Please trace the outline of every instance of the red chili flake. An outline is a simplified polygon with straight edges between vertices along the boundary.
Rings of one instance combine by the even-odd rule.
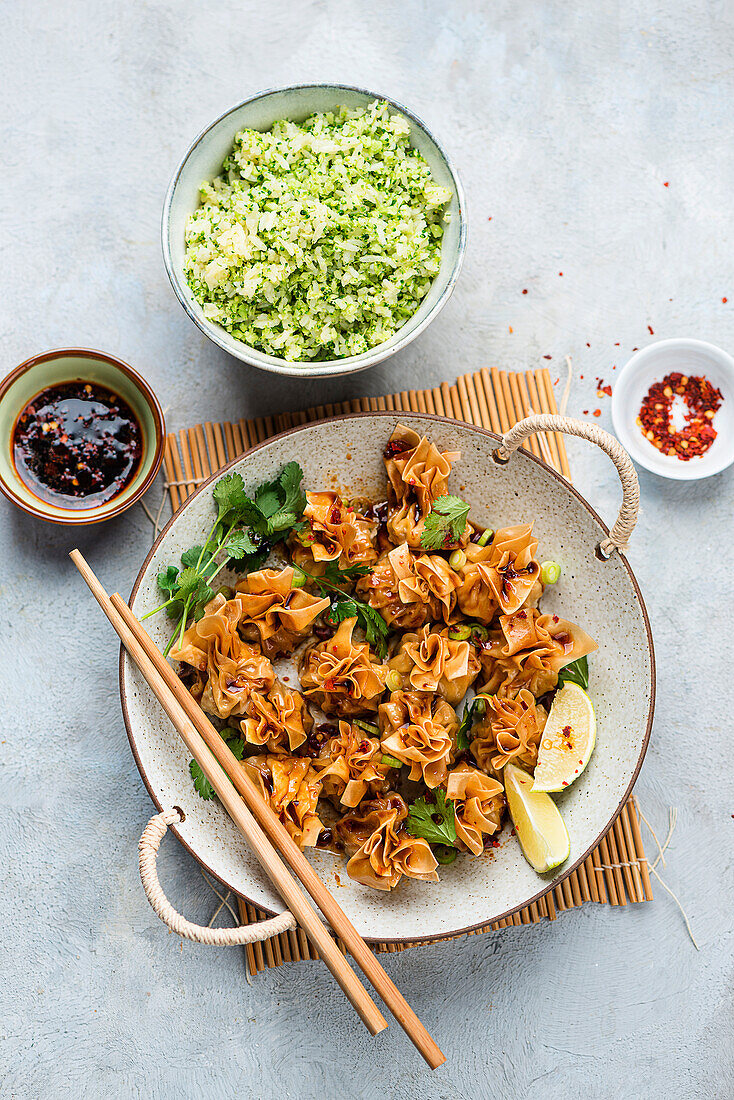
[[[493,848],[499,848],[500,846],[500,841],[498,840],[493,840],[492,839],[491,844]]]
[[[563,272],[561,272],[563,271],[559,272],[559,277],[562,277],[563,276]]]
[[[582,410],[583,415],[589,415],[589,411],[588,409],[586,410]]]
[[[527,289],[523,289],[522,292],[523,295],[527,295],[528,294],[528,290]]]
[[[590,348],[591,347],[590,342],[589,344],[587,341],[586,346]]]
[[[609,396],[610,398],[612,395],[612,389],[610,385],[605,385],[603,378],[597,378],[597,397]]]
[[[491,215],[489,218],[488,216],[488,221],[491,221],[492,219]]]
[[[509,327],[509,333],[511,334],[513,333],[513,329],[510,325]]]
[[[552,356],[547,354],[542,357],[547,360],[551,360],[552,358]]]
[[[683,462],[702,455],[712,446],[717,434],[713,426],[714,417],[723,401],[721,391],[716,388],[703,376],[686,377],[679,372],[672,372],[652,385],[642,403],[636,422],[647,440],[665,455],[678,457]],[[685,426],[677,431],[672,422],[672,407],[676,395],[686,403]]]
[[[664,187],[668,188],[669,186],[669,182],[667,181],[666,180],[663,184]]]
[[[596,417],[600,417],[601,415],[601,410],[602,409],[598,408],[593,411],[593,415]]]
[[[564,787],[568,785],[568,782],[566,781],[562,781],[562,786],[564,786]]]
[[[582,380],[584,379],[584,375],[582,373],[579,377],[580,380]]]
[[[639,350],[637,347],[633,347],[632,351],[635,352]]]
[[[648,330],[651,335],[654,334],[654,331],[652,327],[648,323]]]
[[[728,299],[727,297],[722,297],[721,301],[725,304],[727,303]]]

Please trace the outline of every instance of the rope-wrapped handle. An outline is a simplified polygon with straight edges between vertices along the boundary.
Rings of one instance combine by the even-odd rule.
[[[501,464],[508,462],[512,453],[517,450],[526,438],[541,431],[559,432],[585,439],[599,446],[612,459],[620,478],[623,495],[622,505],[608,538],[602,540],[598,548],[603,558],[609,558],[615,550],[624,554],[637,520],[640,498],[638,477],[631,459],[627,452],[613,436],[595,425],[584,421],[553,414],[534,414],[516,423],[502,438],[500,445],[493,453],[494,460]]]
[[[183,818],[181,811],[175,808],[160,813],[151,818],[139,841],[139,867],[142,884],[149,902],[160,919],[176,934],[197,943],[218,946],[236,946],[264,940],[296,927],[296,920],[288,910],[272,918],[246,926],[225,928],[212,928],[192,924],[176,911],[166,897],[159,882],[156,865],[157,852],[169,825],[178,824]]]

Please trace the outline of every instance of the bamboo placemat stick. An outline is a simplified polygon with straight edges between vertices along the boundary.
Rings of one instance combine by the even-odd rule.
[[[110,598],[78,550],[73,550],[70,556],[130,655],[147,681],[186,745],[211,784],[225,809],[247,841],[250,849],[300,925],[319,946],[327,966],[373,1036],[388,1026],[386,1021],[336,947],[327,930],[286,868],[248,807],[240,796],[229,776],[197,728],[189,711],[161,673],[158,662],[152,660],[146,646],[141,643],[139,632],[143,628],[134,629],[129,619],[120,612],[119,603]],[[175,677],[171,666],[165,663]]]

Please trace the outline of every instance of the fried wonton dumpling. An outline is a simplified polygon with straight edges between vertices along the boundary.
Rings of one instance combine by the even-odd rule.
[[[521,689],[515,698],[501,698],[495,695],[489,699],[485,715],[474,728],[470,751],[479,766],[487,772],[499,772],[510,762],[533,768],[537,762],[541,734],[547,715],[544,709],[536,706],[535,698],[529,690]]]
[[[420,631],[403,635],[399,649],[389,663],[390,668],[399,671],[416,691],[437,692],[453,706],[460,701],[479,673],[481,665],[475,649],[469,642],[449,639],[449,627],[439,632],[431,630],[430,625],[426,625]]]
[[[192,666],[207,676],[200,699],[200,705],[206,712],[224,718],[245,714],[250,692],[268,692],[275,682],[275,672],[269,659],[263,655],[259,647],[242,641],[236,629],[238,613],[233,601],[225,601],[222,596],[218,596],[207,605],[201,619],[193,622],[185,632],[181,646],[172,648],[171,658]]]
[[[398,630],[415,630],[428,620],[448,622],[456,604],[456,591],[460,580],[444,558],[437,554],[413,554],[405,543],[391,550],[378,561],[370,574],[357,583],[357,592],[362,598],[366,597],[371,606],[378,610],[389,625]]]
[[[532,524],[502,528],[496,532],[491,543],[483,547],[471,542],[466,548],[467,562],[460,570],[461,584],[458,593],[459,606],[465,615],[489,623],[497,612],[510,615],[524,606],[536,603],[543,591],[540,575],[540,566],[534,557],[539,543],[532,535]]]
[[[454,750],[458,721],[455,711],[447,702],[435,694],[410,691],[398,691],[392,693],[388,701],[379,706],[379,721],[382,738],[382,750],[410,767],[409,779],[414,781],[423,780],[430,789],[444,784]]]
[[[306,741],[307,736],[313,727],[313,719],[300,692],[289,688],[279,680],[266,695],[251,691],[246,707],[246,717],[240,721],[240,727],[247,743],[265,747],[270,754],[291,753]]]
[[[237,583],[234,603],[240,607],[239,632],[249,641],[259,641],[264,653],[271,658],[292,652],[309,633],[314,622],[330,604],[328,597],[320,598],[301,588],[293,588],[294,569],[290,566],[281,570],[265,569],[251,573]]]
[[[335,826],[335,831],[348,853],[353,853],[347,864],[347,872],[351,878],[363,885],[387,892],[395,887],[403,875],[425,881],[438,881],[437,862],[426,840],[410,836],[404,828],[407,808],[401,796],[393,793],[386,797],[363,802],[358,808],[347,815]]]
[[[533,608],[524,608],[514,614],[499,616],[499,629],[490,632],[490,641],[481,652],[482,674],[481,692],[506,696],[515,695],[520,688],[526,688],[538,697],[555,688],[558,681],[558,672],[566,665],[596,650],[598,646],[579,626],[554,615],[545,615]]]
[[[293,839],[301,849],[315,845],[323,826],[317,814],[317,804],[322,784],[310,758],[268,754],[249,757],[242,761],[242,766],[258,788],[263,798],[278,816]]]
[[[379,701],[385,689],[388,667],[378,662],[366,642],[361,643],[352,638],[357,618],[343,620],[333,637],[308,648],[302,658],[300,668],[301,685],[306,696],[329,715],[337,714],[343,717],[357,716],[377,711]]]
[[[307,570],[317,575],[323,572],[323,565],[333,561],[342,569],[357,565],[369,565],[377,559],[376,538],[376,524],[344,502],[337,492],[330,491],[306,493],[307,504],[304,511],[304,519],[308,524],[308,530],[292,536],[290,540],[293,560]]]
[[[381,764],[382,752],[379,739],[367,736],[365,732],[350,722],[340,720],[337,733],[322,745],[320,756],[314,762],[318,771],[324,763],[328,771],[323,773],[323,795],[330,798],[334,804],[355,808],[369,790],[381,789],[385,780],[386,766]]]
[[[453,463],[461,457],[458,452],[440,452],[435,445],[405,425],[398,424],[384,450],[384,460],[389,481],[388,490],[389,513],[387,526],[391,538],[396,545],[405,542],[412,548],[420,548],[423,527],[434,500],[448,493],[448,480]],[[465,545],[471,531],[468,524],[460,540],[449,545]]]
[[[446,786],[446,795],[454,804],[456,834],[460,847],[467,849],[475,855],[480,855],[484,846],[483,837],[493,835],[500,830],[505,804],[504,788],[500,782],[463,761],[449,774]]]

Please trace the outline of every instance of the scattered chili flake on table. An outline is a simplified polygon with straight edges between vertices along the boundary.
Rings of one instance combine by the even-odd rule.
[[[544,355],[543,358],[547,360],[551,360],[553,356],[545,354],[547,355]]]
[[[523,289],[522,292],[523,295],[527,295],[528,291],[527,289]]]
[[[603,378],[597,378],[597,397],[602,398],[600,397],[606,396],[612,397],[612,387],[608,384],[605,385]]]
[[[593,411],[593,415],[596,417],[600,417],[601,415],[601,410],[602,409],[598,408]]]
[[[667,181],[666,180],[663,184],[664,187],[668,188],[669,186],[669,182]]]
[[[728,299],[727,297],[722,297],[722,303],[727,303]]]
[[[703,376],[685,376],[678,372],[672,372],[652,385],[642,403],[636,423],[650,443],[663,453],[686,461],[704,454],[711,446],[718,434],[713,425],[713,419],[723,400],[720,390],[716,388]],[[671,414],[675,396],[681,397],[689,410],[684,414],[685,426],[679,430],[674,429]]]
[[[651,335],[654,335],[654,331],[651,325],[648,324],[648,330]]]

